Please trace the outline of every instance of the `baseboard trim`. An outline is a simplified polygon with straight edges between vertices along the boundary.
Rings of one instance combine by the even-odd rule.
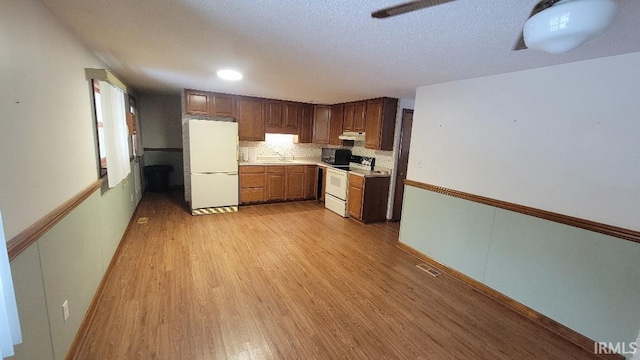
[[[86,335],[94,319],[97,312],[97,305],[102,299],[107,282],[118,258],[123,250],[123,244],[129,233],[132,226],[136,224],[141,201],[139,202],[131,217],[126,229],[121,238],[117,248],[109,264],[93,297],[88,309],[70,346],[65,357],[66,360],[77,359],[80,351],[82,348],[86,340]]]
[[[14,259],[35,242],[44,234],[78,206],[91,195],[101,187],[103,183],[102,179],[99,179],[92,184],[55,209],[8,241],[7,244],[8,253],[10,261]]]
[[[595,341],[530,308],[523,304],[468,276],[444,264],[403,243],[398,242],[396,246],[405,252],[453,277],[480,293],[503,305],[521,315],[570,341],[577,346],[593,354]],[[597,354],[601,359],[616,360],[625,360],[624,356],[617,354]]]
[[[471,201],[520,213],[531,216],[564,224],[631,241],[640,243],[640,231],[632,230],[575,217],[513,203],[481,196],[456,190],[407,179],[404,182],[406,185],[430,191]]]

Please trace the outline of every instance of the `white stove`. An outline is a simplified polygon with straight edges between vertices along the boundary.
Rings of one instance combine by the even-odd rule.
[[[327,172],[325,195],[325,207],[343,217],[348,217],[347,204],[348,174],[348,166],[346,170],[335,167],[327,167]]]

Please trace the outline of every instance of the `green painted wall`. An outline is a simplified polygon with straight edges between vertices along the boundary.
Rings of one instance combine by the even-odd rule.
[[[636,339],[640,322],[640,244],[545,220],[413,187],[406,186],[399,241],[467,275],[580,333],[596,341],[631,343]]]
[[[23,360],[64,359],[88,308],[132,216],[139,199],[135,194],[133,172],[123,183],[109,190],[106,186],[94,193],[26,250],[11,262],[13,276],[24,342],[16,347],[16,356],[11,359]],[[62,304],[67,299],[69,303],[70,316],[65,323],[62,313]]]

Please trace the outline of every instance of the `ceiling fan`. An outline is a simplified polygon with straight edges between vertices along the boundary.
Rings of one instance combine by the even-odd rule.
[[[616,5],[615,0],[540,0],[533,8],[525,24],[525,28],[521,32],[518,40],[512,50],[521,50],[529,48],[533,48],[553,53],[569,51],[587,41],[606,28],[611,22],[615,13]],[[447,3],[456,0],[418,0],[400,4],[375,11],[370,15],[374,18],[381,19]],[[568,26],[553,34],[549,28],[548,19],[543,19],[536,24],[532,22],[534,16],[552,7],[557,4],[572,12],[571,19],[566,21],[572,21],[570,28]],[[558,39],[564,36],[560,45]],[[558,17],[558,13],[548,15]],[[524,35],[527,30],[530,35]]]

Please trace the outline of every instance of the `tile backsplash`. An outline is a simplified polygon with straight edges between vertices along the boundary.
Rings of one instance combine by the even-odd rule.
[[[292,139],[292,135],[268,134],[265,141],[240,141],[239,145],[241,149],[244,148],[256,148],[258,157],[277,157],[276,152],[286,157],[294,156],[298,158],[320,157],[323,145],[317,144],[295,144]]]
[[[340,148],[340,146],[316,144],[299,144],[293,143],[292,139],[286,135],[278,136],[268,136],[273,134],[267,134],[266,141],[240,141],[240,148],[256,148],[258,157],[277,157],[279,153],[286,157],[294,156],[300,158],[320,157],[322,147]],[[376,168],[380,167],[392,170],[394,167],[393,151],[379,151],[364,148],[364,141],[356,141],[353,147],[349,147],[354,155],[372,157],[376,159]]]

